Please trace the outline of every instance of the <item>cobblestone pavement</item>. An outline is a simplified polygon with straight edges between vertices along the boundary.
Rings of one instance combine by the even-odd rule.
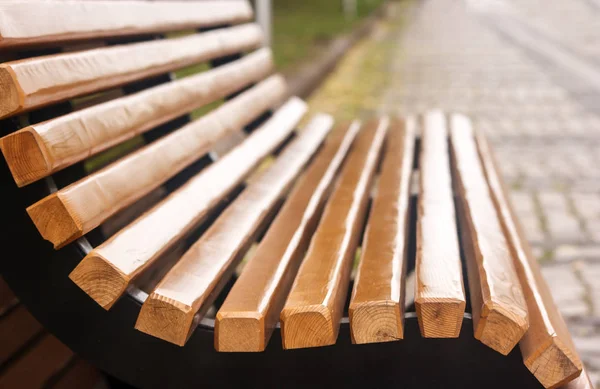
[[[512,190],[513,202],[538,257],[555,299],[572,332],[593,381],[600,381],[600,115],[600,6],[600,0],[577,0],[550,2],[542,0],[492,0],[452,1],[428,0],[417,2],[408,11],[408,27],[395,32],[393,54],[387,66],[390,77],[379,112],[414,113],[434,108],[467,113],[473,117],[477,126],[486,132],[496,151],[504,177]]]

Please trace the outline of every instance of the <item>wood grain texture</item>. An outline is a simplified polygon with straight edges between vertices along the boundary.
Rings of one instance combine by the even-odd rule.
[[[423,127],[420,160],[420,193],[418,203],[416,274],[415,303],[421,335],[428,338],[455,338],[459,336],[466,304],[456,220],[450,163],[446,117],[441,111],[427,113],[423,118]]]
[[[263,238],[215,317],[215,349],[224,352],[256,352],[264,350],[278,321],[280,313],[293,281],[323,210],[327,198],[333,187],[335,177],[342,165],[360,128],[360,123],[356,121],[336,128],[307,170],[295,186],[278,215]]]
[[[289,349],[324,346],[334,344],[337,338],[340,321],[347,292],[352,262],[362,231],[365,219],[371,186],[390,121],[387,117],[369,123],[358,137],[337,182],[334,190],[328,202],[318,227],[312,239],[306,256],[300,268],[280,316],[282,332],[283,348]]]
[[[181,128],[110,165],[56,192],[27,208],[29,214],[42,236],[53,243],[55,248],[60,248],[87,233],[116,213],[139,199],[165,182],[211,150],[218,140],[235,131],[240,131],[248,124],[268,109],[280,104],[286,93],[285,81],[280,75],[274,75],[225,103],[203,117]]]
[[[22,348],[25,344],[43,331],[43,327],[27,310],[22,304],[13,309],[4,317],[0,321],[0,366],[4,364],[13,354]]]
[[[203,235],[184,255],[162,280],[143,305],[135,329],[178,345],[183,346],[195,328],[196,315],[202,316],[210,306],[227,281],[250,245],[256,240],[256,236],[294,181],[317,150],[332,126],[334,120],[328,115],[317,115],[307,126],[304,132],[287,146],[273,164],[252,181],[246,189],[227,208]]]
[[[23,356],[4,370],[0,376],[0,388],[42,388],[54,375],[58,373],[70,362],[74,355],[70,349],[50,334],[46,334],[42,339]]]
[[[256,48],[262,43],[262,34],[257,24],[247,24],[178,38],[157,40],[140,43],[112,46],[54,55],[42,56],[9,62],[0,65],[0,90],[7,91],[0,96],[0,118],[6,117],[28,110],[95,91],[107,89],[145,78],[161,74],[200,62]]]
[[[107,37],[142,34],[165,31],[182,30],[236,23],[251,20],[253,15],[252,9],[248,1],[240,0],[227,0],[192,2],[181,1],[157,2],[140,1],[94,2],[68,1],[53,2],[38,0],[20,0],[22,1],[0,3],[0,48],[34,45]]]
[[[390,127],[376,193],[363,241],[361,256],[349,308],[350,325],[352,341],[356,344],[394,341],[403,338],[404,299],[406,262],[408,244],[410,183],[414,154],[416,124],[414,118],[409,118],[405,121],[394,120]]]
[[[272,116],[272,117],[241,144],[222,158],[202,171],[183,186],[127,227],[90,252],[72,272],[69,277],[99,304],[108,310],[124,292],[132,280],[142,272],[154,261],[198,225],[219,202],[239,184],[264,157],[275,149],[294,129],[308,108],[300,99],[292,98]]]
[[[523,336],[529,326],[526,304],[518,276],[514,267],[510,246],[505,237],[479,158],[470,122],[467,118],[454,114],[451,118],[451,143],[459,203],[459,216],[461,223],[461,233],[466,259],[475,335],[481,342],[504,355],[508,354]]]
[[[261,49],[229,64],[195,75],[147,89],[141,92],[68,114],[61,117],[27,127],[0,139],[0,146],[9,167],[18,186],[26,185],[144,132],[206,104],[224,97],[267,76],[272,70],[272,56],[269,49]]]
[[[565,385],[560,386],[560,389],[595,389],[588,374],[585,368],[584,368],[581,374],[576,378],[568,383],[564,384]]]
[[[553,300],[550,290],[544,279],[526,238],[510,203],[507,190],[501,178],[491,149],[482,133],[477,132],[476,137],[481,158],[496,206],[501,219],[505,234],[511,246],[516,269],[522,286],[529,313],[529,329],[519,343],[524,362],[527,367],[546,388],[554,388],[572,380],[581,374],[583,366],[574,346],[566,324]]]

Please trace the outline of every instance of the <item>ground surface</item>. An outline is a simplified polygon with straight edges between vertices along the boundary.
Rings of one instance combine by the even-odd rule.
[[[379,113],[411,113],[436,108],[467,113],[475,119],[477,125],[486,132],[495,149],[504,176],[512,191],[513,202],[542,267],[555,299],[573,334],[578,348],[594,382],[600,381],[600,0],[577,0],[549,2],[542,0],[454,0],[403,1],[390,10],[390,18],[376,29],[371,36],[352,50],[311,100],[313,109],[332,112],[342,119],[355,115],[368,116]]]

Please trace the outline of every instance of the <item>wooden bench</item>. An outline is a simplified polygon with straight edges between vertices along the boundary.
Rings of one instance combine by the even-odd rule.
[[[438,387],[441,381],[467,387],[591,387],[564,322],[556,308],[512,209],[488,143],[465,116],[435,112],[404,118],[391,117],[337,124],[326,113],[306,117],[307,103],[289,95],[283,77],[274,73],[271,51],[264,47],[248,1],[229,1],[7,2],[0,4],[0,84],[1,148],[6,164],[1,171],[7,230],[0,238],[8,259],[2,261],[2,275],[41,322],[74,350],[114,376],[141,387],[189,386],[202,380],[230,384],[307,385],[324,376],[319,384],[361,383],[378,386],[400,383],[405,387]],[[184,77],[175,76],[178,69],[209,61],[211,69]],[[415,279],[415,288],[407,292],[406,280]]]

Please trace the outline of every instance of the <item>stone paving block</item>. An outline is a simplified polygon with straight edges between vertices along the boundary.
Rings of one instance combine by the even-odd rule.
[[[542,273],[550,288],[553,298],[562,314],[565,318],[589,315],[590,311],[585,301],[585,290],[581,282],[576,276],[572,265],[551,265],[542,267]]]

